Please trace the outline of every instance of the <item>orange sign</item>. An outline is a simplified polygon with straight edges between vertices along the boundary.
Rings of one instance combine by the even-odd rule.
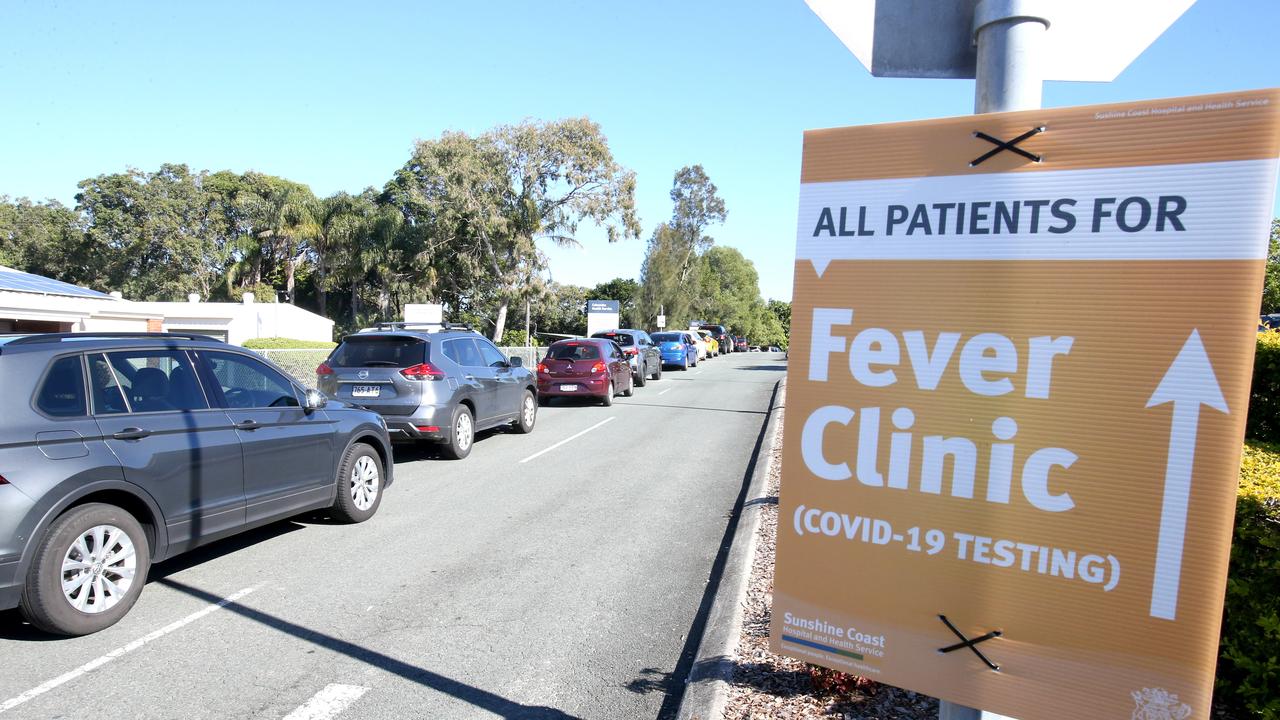
[[[804,147],[772,636],[775,651],[1022,720],[1074,718],[1209,718],[1240,455],[1280,143],[1280,91],[1263,91],[1116,105],[1032,111],[807,132]]]

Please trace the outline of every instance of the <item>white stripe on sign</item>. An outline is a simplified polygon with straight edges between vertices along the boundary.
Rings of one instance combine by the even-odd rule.
[[[575,434],[521,460],[520,463],[524,463],[534,459],[567,443],[616,419],[616,416],[612,416],[580,432]]]
[[[811,260],[820,275],[832,260],[1104,260],[1265,259],[1277,167],[1276,159],[1210,163],[808,183],[801,184],[797,233],[797,260]]]
[[[145,636],[113,650],[77,668],[33,688],[0,704],[0,713],[27,702],[35,698],[100,667],[152,641],[164,636],[200,619],[253,592],[257,588],[251,587],[240,591]]]
[[[369,687],[339,684],[328,684],[304,704],[285,716],[284,720],[329,720],[337,716],[369,690]]]

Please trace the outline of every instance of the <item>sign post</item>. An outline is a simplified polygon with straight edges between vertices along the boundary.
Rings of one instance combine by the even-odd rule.
[[[1209,717],[1256,324],[1280,147],[1280,90],[1079,107],[806,132],[799,211],[787,422],[771,638],[776,651],[948,700],[943,716],[963,717],[975,707],[1025,720],[1056,718]]]

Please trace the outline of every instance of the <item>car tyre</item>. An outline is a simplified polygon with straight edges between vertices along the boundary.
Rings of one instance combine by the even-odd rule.
[[[647,361],[643,362],[639,372],[633,376],[633,385],[636,387],[645,387],[647,380],[649,374],[648,370],[649,366]]]
[[[610,380],[605,394],[602,400],[602,406],[609,407],[614,404],[614,398],[615,388],[612,380]]]
[[[662,363],[659,363],[656,369],[651,377],[652,380],[661,380],[663,369]]]
[[[72,508],[54,521],[38,545],[29,568],[20,601],[21,614],[34,626],[49,633],[70,636],[79,636],[98,632],[116,623],[133,607],[145,584],[150,564],[150,545],[143,528],[131,514],[119,507],[101,503],[90,503]],[[67,562],[78,562],[84,566],[73,580],[88,575],[85,582],[69,593],[63,591]],[[102,603],[102,609],[86,611],[74,606],[77,601],[90,604]],[[118,588],[124,584],[123,592],[112,597],[107,585]]]
[[[458,404],[455,408],[451,419],[449,435],[442,445],[443,452],[446,457],[457,460],[466,458],[469,454],[474,443],[474,418],[470,410],[466,405]]]
[[[634,381],[628,383],[627,389],[620,394],[624,397],[633,397],[634,393],[635,386]]]
[[[363,442],[356,442],[348,448],[339,466],[337,481],[337,495],[331,510],[333,517],[341,522],[354,524],[366,521],[374,515],[380,505],[385,477],[381,458],[373,447]]]
[[[523,434],[528,434],[532,431],[536,422],[537,410],[539,403],[532,391],[526,389],[521,402],[521,406],[518,418],[513,424],[513,428],[516,433]]]

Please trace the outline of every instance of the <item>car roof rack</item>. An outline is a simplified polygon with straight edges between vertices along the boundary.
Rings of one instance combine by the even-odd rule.
[[[401,330],[424,329],[433,330],[437,332],[452,331],[466,331],[475,332],[475,330],[465,323],[433,322],[418,322],[395,321],[391,322],[378,322],[375,330]]]
[[[45,333],[25,335],[11,340],[4,344],[8,347],[32,344],[57,343],[67,340],[128,339],[177,339],[222,342],[210,336],[195,333],[179,332],[85,332],[76,333],[66,332],[64,333]]]

